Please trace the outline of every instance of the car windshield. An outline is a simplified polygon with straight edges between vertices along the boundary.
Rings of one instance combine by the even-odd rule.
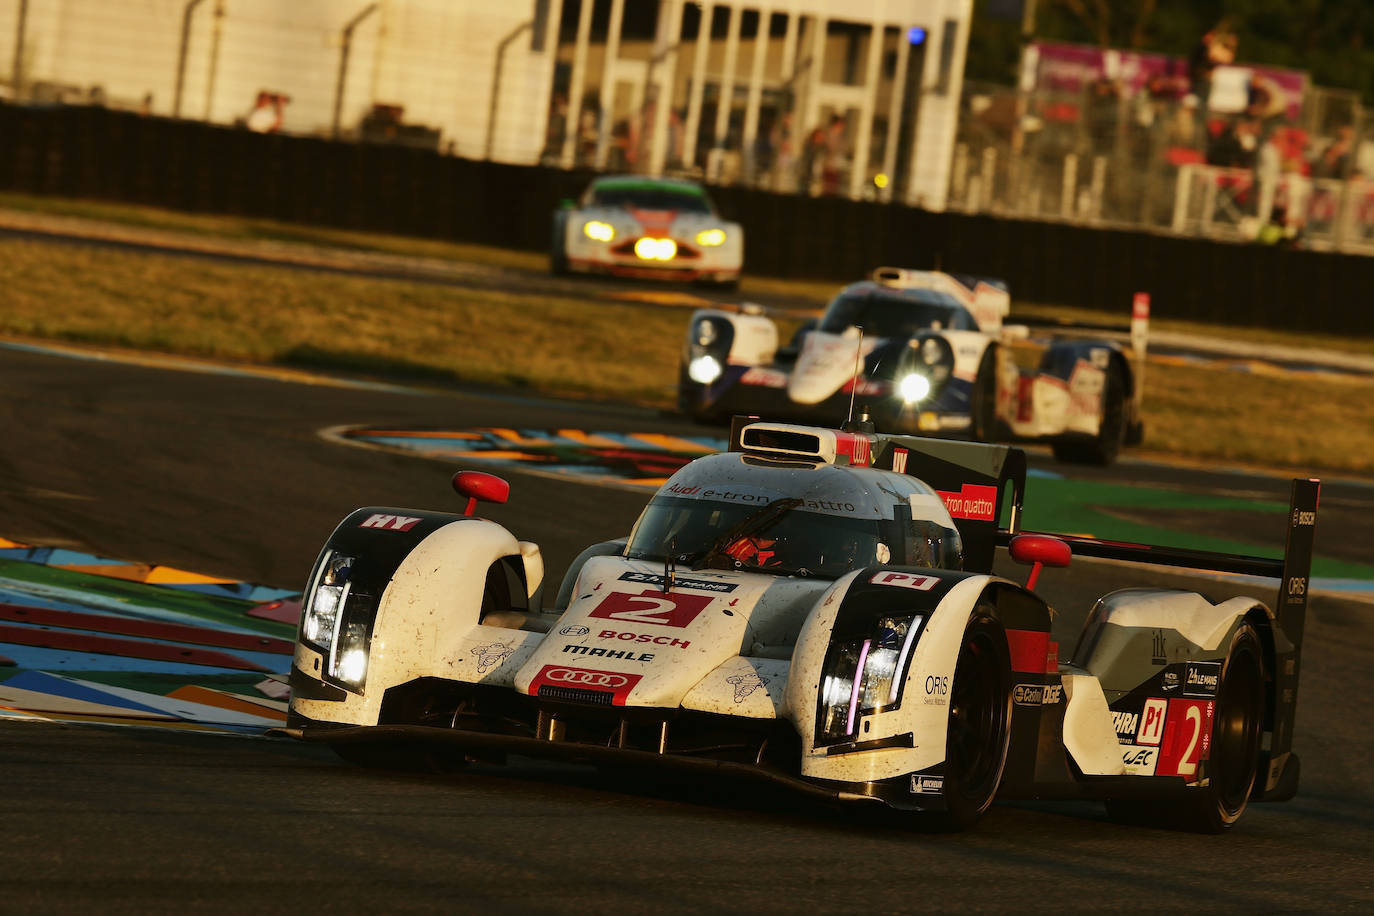
[[[862,326],[867,336],[892,338],[909,336],[921,330],[973,330],[967,311],[956,304],[923,302],[913,298],[870,292],[843,293],[831,302],[818,328],[823,332],[839,334],[851,327]]]
[[[616,183],[597,185],[593,187],[589,204],[596,206],[631,208],[645,210],[667,210],[706,213],[712,212],[708,199],[698,190],[689,186],[679,188],[669,185],[642,183]]]
[[[796,505],[801,500],[779,500],[761,505],[659,495],[653,498],[634,529],[625,554],[632,559],[667,560],[670,553],[674,562],[713,568],[757,570],[776,574],[836,578],[851,570],[879,562],[880,522],[809,510]]]

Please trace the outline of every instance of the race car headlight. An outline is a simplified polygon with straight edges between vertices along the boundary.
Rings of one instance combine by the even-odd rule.
[[[702,355],[692,360],[688,367],[688,375],[691,380],[700,384],[709,385],[718,379],[722,373],[722,366],[716,358],[710,355]]]
[[[719,228],[713,228],[699,231],[695,237],[698,244],[704,247],[717,247],[723,245],[726,240],[726,234],[724,230]]]
[[[635,255],[643,260],[669,261],[677,255],[677,246],[673,239],[645,237],[639,239],[634,246]]]
[[[338,643],[332,655],[329,673],[335,679],[357,688],[361,688],[365,680],[368,658],[369,628],[366,622],[358,620],[351,620],[341,630]]]
[[[313,594],[306,608],[302,624],[302,636],[306,641],[323,650],[328,650],[333,644],[340,613],[346,601],[351,584],[350,579],[355,558],[335,553],[327,559]]]
[[[904,402],[909,403],[919,402],[929,395],[931,387],[929,377],[919,373],[909,373],[900,380],[899,387],[899,392]]]
[[[887,616],[877,620],[871,636],[863,639],[836,641],[831,644],[823,667],[817,722],[817,743],[834,743],[855,736],[861,714],[894,710],[900,706],[902,688],[912,647],[923,619],[921,615],[909,616]]]
[[[584,224],[583,230],[585,235],[592,240],[604,242],[611,242],[615,237],[615,231],[614,227],[605,222],[597,220],[591,220]]]

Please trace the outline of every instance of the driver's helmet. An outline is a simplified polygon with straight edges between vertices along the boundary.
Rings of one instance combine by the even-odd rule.
[[[744,566],[763,568],[777,567],[781,565],[778,548],[778,539],[772,538],[746,535],[739,538],[725,548],[724,552]]]

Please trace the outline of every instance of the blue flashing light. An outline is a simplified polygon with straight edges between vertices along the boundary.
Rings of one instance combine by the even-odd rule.
[[[917,26],[913,26],[907,30],[907,38],[910,44],[915,45],[919,45],[924,43],[927,36],[927,32],[923,27]]]

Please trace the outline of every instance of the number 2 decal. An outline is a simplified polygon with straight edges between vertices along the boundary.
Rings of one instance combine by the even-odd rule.
[[[1210,700],[1171,699],[1168,706],[1160,757],[1156,775],[1175,775],[1184,777],[1188,782],[1196,781],[1199,762],[1209,757],[1214,702]]]

